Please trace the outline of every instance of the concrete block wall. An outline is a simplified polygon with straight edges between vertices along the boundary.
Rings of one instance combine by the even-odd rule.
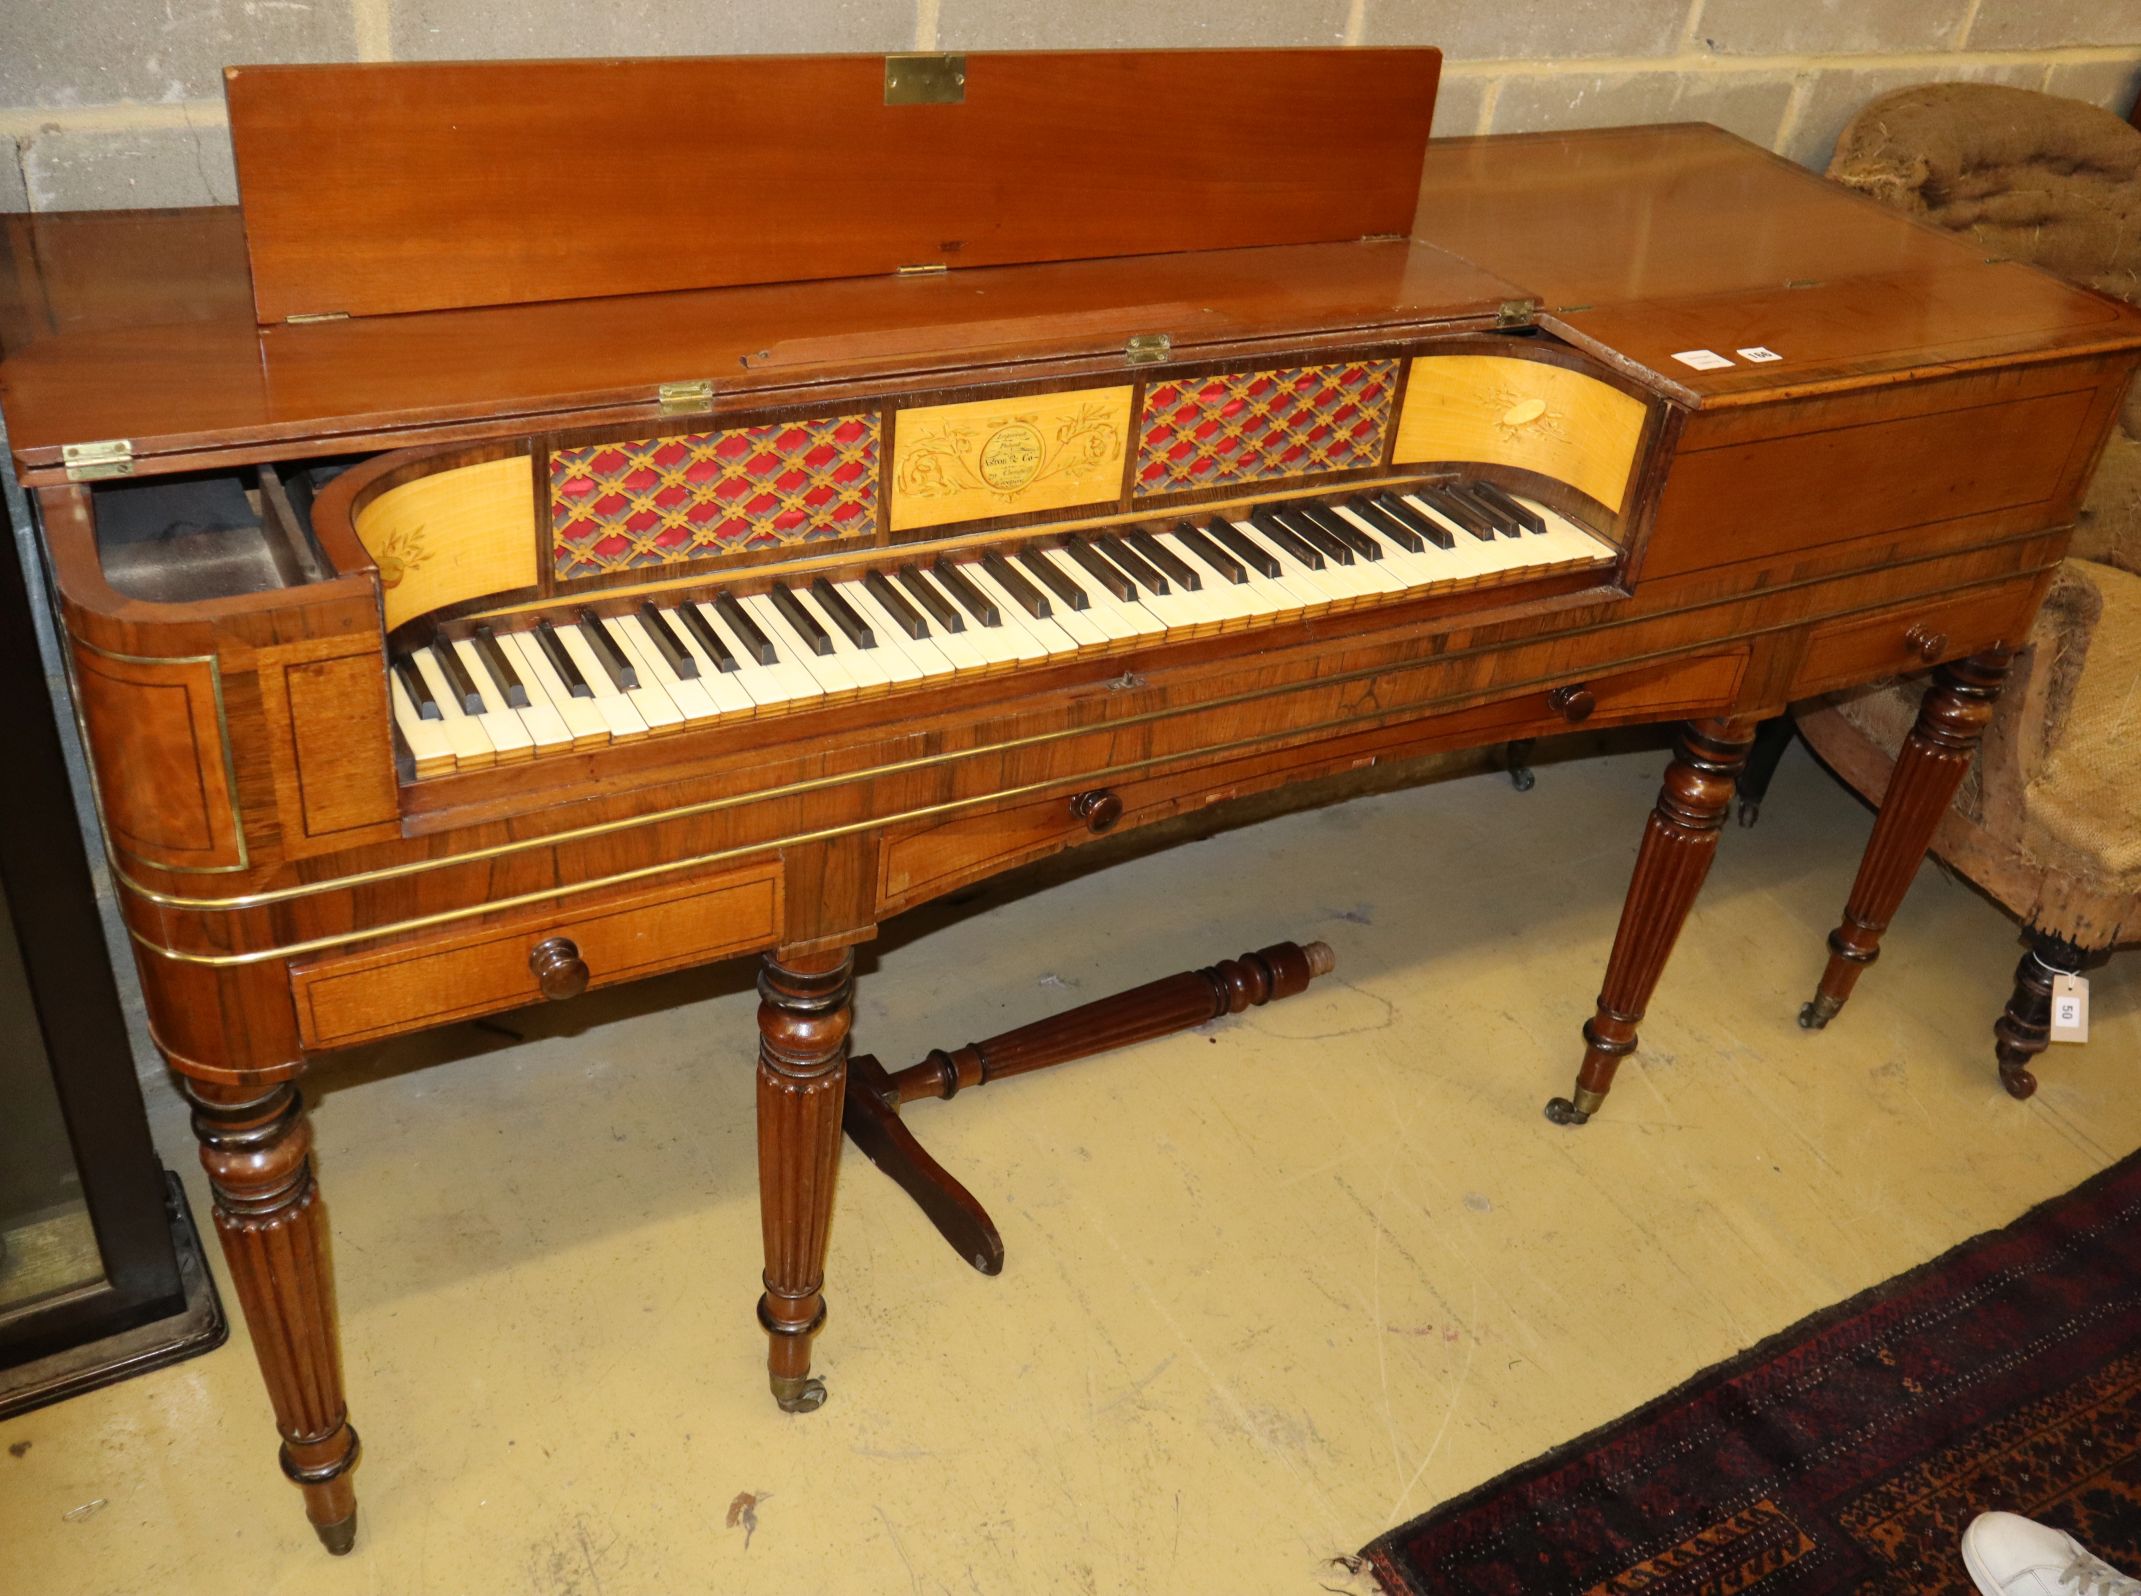
[[[232,203],[236,193],[218,74],[224,63],[850,50],[1433,43],[1448,57],[1436,127],[1444,135],[1697,118],[1716,122],[1818,169],[1851,112],[1878,92],[1931,79],[2003,82],[2084,99],[2126,114],[2141,86],[2141,0],[1070,0],[515,0],[7,0],[0,5],[0,211]]]

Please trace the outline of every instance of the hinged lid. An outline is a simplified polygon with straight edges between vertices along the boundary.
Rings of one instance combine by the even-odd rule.
[[[225,85],[259,323],[334,307],[360,319],[386,313],[882,274],[919,261],[980,266],[1353,239],[1408,230],[1414,214],[1441,60],[1435,49],[1339,49],[1040,52],[957,56],[797,56],[231,67]]]

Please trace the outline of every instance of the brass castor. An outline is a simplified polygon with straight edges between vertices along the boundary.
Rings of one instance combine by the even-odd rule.
[[[786,1377],[772,1376],[770,1382],[772,1393],[781,1411],[793,1413],[807,1413],[815,1411],[825,1403],[827,1392],[823,1380],[815,1376]]]
[[[1554,1124],[1568,1126],[1580,1126],[1588,1122],[1590,1113],[1579,1108],[1569,1098],[1557,1096],[1549,1100],[1544,1109],[1545,1117]]]
[[[1798,1024],[1802,1029],[1821,1030],[1840,1010],[1843,1001],[1821,993],[1803,1005],[1798,1017]]]
[[[340,1556],[348,1555],[353,1548],[356,1536],[357,1516],[354,1510],[347,1518],[331,1524],[314,1524],[315,1532],[322,1544],[331,1555]]]

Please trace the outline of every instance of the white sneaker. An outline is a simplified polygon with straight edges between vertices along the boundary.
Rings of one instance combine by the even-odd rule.
[[[2097,1558],[2066,1533],[2008,1512],[1987,1512],[1974,1519],[1961,1538],[1962,1561],[1982,1596],[2141,1596],[2141,1581],[2123,1574]]]

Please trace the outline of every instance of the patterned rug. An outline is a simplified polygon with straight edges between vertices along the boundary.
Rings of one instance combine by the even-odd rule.
[[[1980,1510],[2003,1507],[2062,1526],[2116,1566],[2141,1575],[2141,1152],[2071,1192],[1906,1274],[1814,1316],[1695,1378],[1676,1391],[1384,1536],[1364,1552],[1389,1591],[1410,1596],[1869,1596],[1970,1595],[1956,1548],[1962,1528]]]

